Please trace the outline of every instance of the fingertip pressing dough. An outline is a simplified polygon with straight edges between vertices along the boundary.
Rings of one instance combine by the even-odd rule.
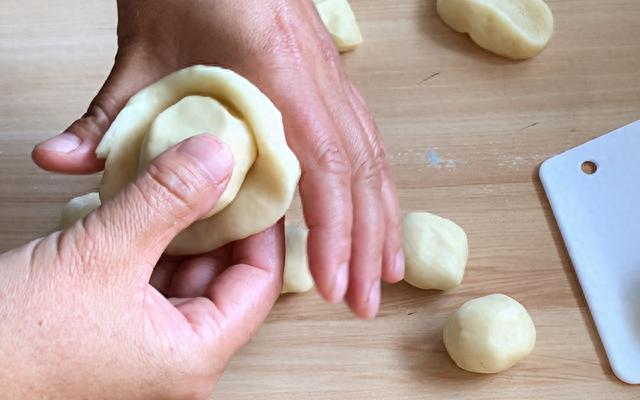
[[[354,49],[364,41],[351,6],[347,0],[314,0],[319,14],[325,26],[329,32],[336,46],[340,52],[347,52]]]
[[[307,245],[308,229],[302,225],[292,224],[285,224],[286,251],[282,293],[300,293],[307,292],[313,288],[314,284],[309,268],[307,253]]]
[[[98,193],[88,193],[88,194],[71,199],[64,207],[61,214],[60,225],[59,223],[61,229],[66,229],[72,225],[77,221],[87,216],[101,205],[100,199]]]
[[[106,159],[105,169],[100,186],[100,198],[104,202],[112,198],[156,157],[171,146],[190,137],[204,133],[214,135],[225,143],[233,155],[235,164],[231,179],[217,206],[206,216],[179,234],[165,251],[171,255],[189,255],[203,253],[263,231],[279,220],[290,206],[300,175],[300,164],[286,142],[281,114],[273,104],[257,87],[241,76],[223,68],[198,65],[178,71],[143,89],[132,97],[108,130],[96,151],[98,157]]]
[[[462,228],[453,222],[444,218],[428,213],[414,212],[407,214],[403,221],[405,266],[405,281],[414,286],[421,289],[428,289],[449,290],[459,286],[462,281],[468,257],[468,243],[466,234]]]
[[[501,372],[512,367],[533,351],[536,339],[536,331],[534,323],[525,308],[517,301],[503,294],[494,294],[469,301],[457,310],[445,327],[443,337],[445,346],[453,361],[461,368],[471,372],[488,374]]]
[[[547,45],[553,34],[554,19],[550,9],[544,1],[540,0],[437,0],[437,11],[442,20],[453,29],[461,33],[467,33],[476,44],[489,51],[502,56],[514,59],[525,59],[533,57],[540,53]]]

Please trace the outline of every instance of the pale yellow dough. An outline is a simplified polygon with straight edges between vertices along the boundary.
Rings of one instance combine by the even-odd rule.
[[[308,229],[302,225],[292,224],[285,224],[286,252],[282,293],[302,293],[311,290],[314,286],[314,282],[309,269],[307,254],[307,245]]]
[[[66,229],[72,225],[77,221],[87,216],[101,205],[100,199],[98,193],[88,193],[88,194],[71,199],[63,208],[59,225],[61,229]]]
[[[218,136],[231,150],[236,164],[231,181],[217,207],[205,218],[193,224],[179,235],[166,250],[171,255],[200,254],[265,230],[279,220],[290,206],[300,175],[300,164],[286,142],[281,114],[267,97],[256,87],[243,77],[229,70],[208,66],[194,66],[173,73],[134,95],[117,117],[105,135],[96,152],[100,158],[106,158],[106,165],[100,188],[100,197],[103,202],[109,200],[128,183],[134,180],[139,172],[156,156],[172,145],[191,136],[206,133]]]
[[[403,221],[405,264],[405,281],[412,285],[421,289],[429,289],[448,290],[459,286],[462,281],[468,257],[468,247],[467,236],[462,228],[450,220],[428,213],[413,212],[408,214]]]
[[[525,308],[515,300],[503,294],[494,294],[469,301],[456,311],[447,324],[444,330],[443,337],[445,346],[450,356],[459,367],[471,372],[482,373],[497,373],[511,368],[534,350],[536,338],[536,331],[534,323]]]
[[[541,52],[547,45],[553,34],[554,18],[549,8],[543,0],[437,0],[437,12],[444,22],[456,31],[463,33],[468,33],[472,40],[481,47],[496,54],[513,59],[525,59],[533,57]]]
[[[323,22],[330,34],[335,44],[340,52],[346,52],[354,49],[364,41],[358,25],[356,18],[350,5],[347,0],[314,0],[316,6],[319,14]]]

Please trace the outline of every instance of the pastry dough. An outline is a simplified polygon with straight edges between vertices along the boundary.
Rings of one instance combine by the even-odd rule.
[[[306,292],[310,290],[314,287],[314,282],[309,269],[307,254],[307,245],[308,229],[302,225],[290,224],[285,224],[286,252],[282,293],[289,293],[293,292],[298,293]]]
[[[463,33],[468,33],[472,40],[481,47],[496,54],[515,59],[525,59],[535,56],[544,49],[552,37],[554,21],[553,16],[548,6],[541,0],[437,0],[437,12],[444,22],[456,31]]]
[[[87,216],[101,205],[100,199],[98,193],[88,193],[88,194],[71,199],[63,208],[59,225],[62,230],[66,229],[73,225],[77,221]]]
[[[530,353],[534,349],[536,338],[536,329],[531,317],[523,306],[515,300],[502,294],[495,294],[468,301],[451,317],[444,330],[443,337],[445,346],[450,356],[459,367],[468,371],[479,373],[497,373],[512,367]]]
[[[405,281],[421,289],[432,289],[447,290],[452,289],[460,285],[462,281],[468,257],[468,247],[467,236],[462,228],[450,220],[428,213],[413,212],[408,214],[403,221],[405,262]]]
[[[314,0],[319,14],[325,26],[329,32],[336,46],[340,52],[346,52],[354,49],[364,41],[351,6],[347,0]]]
[[[220,202],[209,216],[193,224],[179,235],[166,250],[171,255],[200,254],[265,230],[281,218],[291,203],[300,175],[300,167],[297,159],[286,143],[281,114],[267,97],[250,82],[230,70],[207,66],[194,66],[173,73],[134,95],[112,124],[97,149],[97,156],[107,159],[100,189],[100,196],[103,202],[110,199],[128,183],[134,180],[139,172],[155,157],[173,144],[192,136],[204,133],[216,135],[230,148],[236,164],[231,180]]]

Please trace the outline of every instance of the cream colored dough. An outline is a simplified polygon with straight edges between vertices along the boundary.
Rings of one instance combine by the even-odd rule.
[[[307,254],[307,242],[308,232],[307,228],[301,225],[293,224],[285,224],[286,252],[282,293],[300,293],[309,291],[313,288],[314,282],[309,269]]]
[[[136,178],[137,174],[156,156],[172,145],[191,136],[206,133],[218,136],[230,148],[236,164],[231,180],[220,202],[209,216],[193,224],[179,235],[167,249],[167,254],[178,255],[199,254],[265,230],[281,218],[290,205],[300,176],[300,167],[297,159],[286,143],[281,115],[274,105],[258,88],[236,73],[218,67],[194,66],[173,73],[134,95],[117,117],[97,149],[97,155],[107,160],[100,188],[100,196],[103,202],[113,198],[118,191]]]
[[[429,289],[448,290],[459,286],[462,281],[468,257],[468,247],[467,236],[462,228],[450,220],[428,213],[413,212],[408,214],[403,221],[405,262],[405,281],[412,285],[421,289]]]
[[[468,301],[451,317],[444,330],[443,337],[445,346],[450,356],[459,367],[468,371],[479,373],[496,373],[509,369],[531,353],[535,345],[536,337],[536,331],[534,323],[525,308],[515,300],[503,294],[495,294]]]
[[[319,14],[323,22],[330,34],[335,44],[340,52],[346,52],[354,49],[364,41],[351,6],[347,0],[314,0]]]
[[[552,37],[554,21],[553,16],[548,6],[541,0],[437,0],[437,12],[444,22],[456,31],[463,33],[468,33],[472,40],[481,47],[496,54],[514,59],[527,59],[539,54],[546,46]]]
[[[88,193],[88,194],[71,199],[64,207],[61,214],[60,225],[59,223],[61,229],[66,229],[72,225],[77,221],[85,217],[96,209],[101,205],[100,199],[98,193]]]

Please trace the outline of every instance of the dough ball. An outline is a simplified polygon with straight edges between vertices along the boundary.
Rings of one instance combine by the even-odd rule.
[[[85,217],[96,209],[101,205],[100,199],[98,193],[91,193],[71,199],[64,207],[61,214],[60,225],[60,229],[66,229],[72,225],[77,221]]]
[[[307,245],[308,229],[302,225],[292,224],[285,224],[286,252],[282,293],[289,293],[293,292],[298,293],[307,292],[313,288],[314,282],[309,269],[307,254]]]
[[[459,367],[468,371],[479,373],[497,373],[510,368],[532,352],[536,339],[536,331],[533,321],[524,307],[514,299],[502,294],[494,294],[469,301],[456,311],[445,327],[443,336],[445,346],[450,356]]]
[[[319,14],[323,22],[330,34],[336,46],[340,52],[346,52],[354,49],[364,41],[351,6],[347,0],[314,0]]]
[[[437,0],[437,11],[442,20],[453,29],[462,33],[468,33],[472,40],[481,47],[496,54],[513,59],[527,59],[539,54],[546,46],[552,37],[554,21],[553,16],[548,6],[541,0]]]
[[[405,262],[405,281],[414,286],[421,289],[429,289],[448,290],[459,286],[462,281],[468,257],[468,247],[467,236],[462,228],[450,220],[428,213],[413,212],[408,214],[403,221]]]
[[[100,187],[100,198],[104,202],[112,198],[148,166],[151,160],[173,145],[195,135],[206,133],[219,137],[233,154],[235,165],[230,181],[220,201],[213,210],[178,235],[165,251],[171,255],[191,255],[205,253],[237,240],[243,239],[266,229],[278,221],[290,206],[300,175],[300,164],[286,142],[281,114],[269,99],[252,83],[232,71],[217,67],[197,65],[172,73],[134,95],[116,118],[96,150],[98,157],[107,159]]]

